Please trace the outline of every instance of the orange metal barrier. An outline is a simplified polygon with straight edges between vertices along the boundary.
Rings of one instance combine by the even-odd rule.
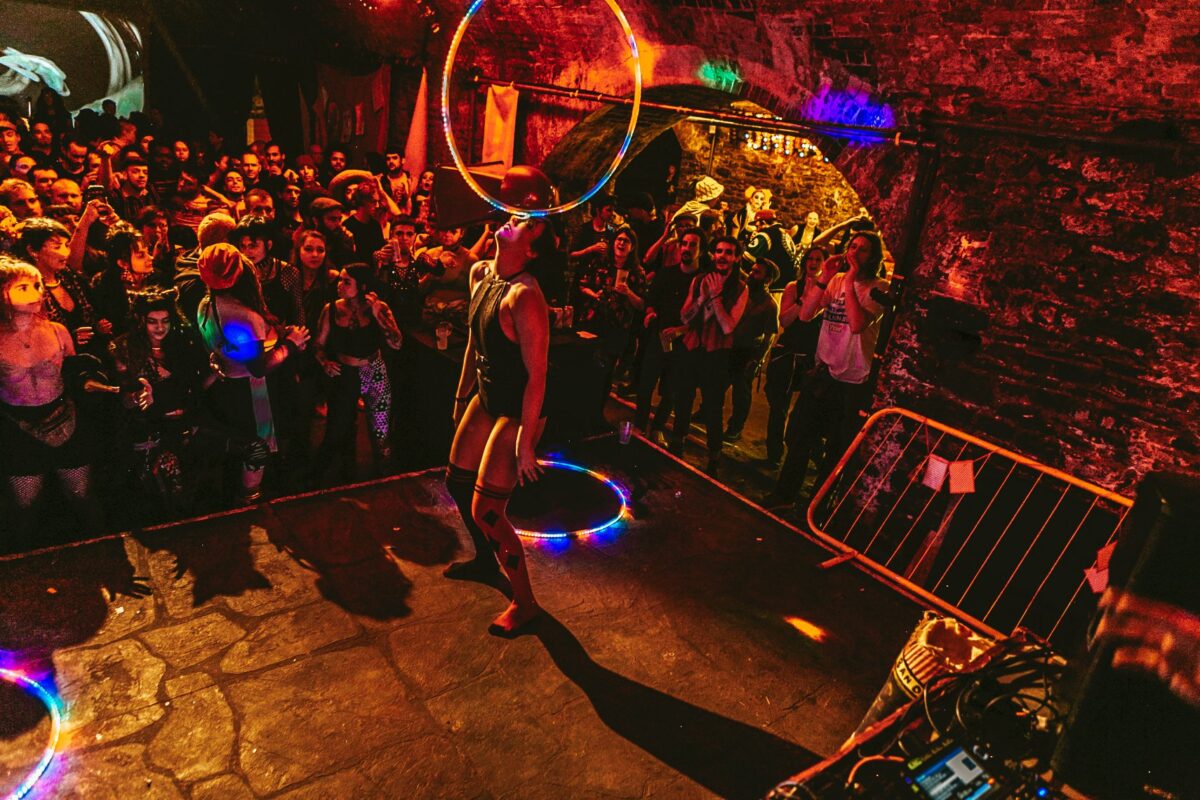
[[[806,514],[811,531],[842,554],[826,563],[855,559],[865,568],[990,635],[1004,635],[1021,626],[1053,642],[1079,635],[1095,607],[1090,592],[1084,593],[1083,570],[1093,563],[1097,549],[1113,541],[1132,500],[936,421],[901,408],[887,408],[873,413],[813,498]],[[971,463],[972,492],[951,495],[948,481],[938,489],[931,488],[942,461]]]

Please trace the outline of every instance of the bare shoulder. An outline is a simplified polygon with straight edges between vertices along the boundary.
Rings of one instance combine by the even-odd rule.
[[[58,322],[52,321],[47,322],[58,341],[65,346],[73,346],[73,340],[71,334],[65,326]]]
[[[487,271],[491,266],[492,262],[489,260],[476,261],[470,269],[470,282],[472,287],[483,279],[486,275]]]
[[[538,282],[532,279],[515,281],[509,291],[509,296],[514,304],[523,307],[537,306],[545,307],[546,303],[545,297]]]

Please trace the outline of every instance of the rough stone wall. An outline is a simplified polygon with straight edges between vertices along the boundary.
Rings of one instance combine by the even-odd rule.
[[[710,175],[727,188],[722,198],[735,211],[745,204],[744,191],[750,185],[769,188],[773,194],[772,206],[787,225],[802,224],[808,211],[818,212],[823,227],[856,215],[861,205],[858,195],[838,170],[822,156],[800,157],[748,150],[740,139],[731,140],[730,129],[719,129]],[[687,199],[687,187],[708,170],[711,138],[706,125],[684,122],[674,128],[683,150],[679,184],[681,199]]]
[[[1014,139],[955,140],[948,141],[921,246],[922,257],[908,290],[886,358],[877,403],[903,405],[1008,445],[1073,474],[1127,491],[1149,469],[1197,463],[1200,371],[1198,367],[1200,276],[1195,218],[1200,208],[1200,163],[1097,153],[1080,147],[1036,147]]]
[[[1192,145],[1200,141],[1200,6],[1190,0],[1149,0],[1139,3],[1028,0],[1007,4],[935,0],[915,4],[824,0],[802,4],[773,0],[632,0],[623,4],[642,40],[649,85],[698,83],[697,70],[707,60],[734,65],[743,79],[739,95],[790,119],[818,110],[846,122],[869,123],[884,115],[915,131],[925,115],[1181,144],[1179,152],[1088,144],[1066,144],[1008,134],[926,132],[941,146],[941,164],[917,259],[884,361],[876,402],[911,407],[1124,493],[1149,469],[1197,465],[1198,369],[1200,274],[1200,162]],[[894,251],[902,244],[913,185],[915,156],[901,147],[817,141],[875,218]],[[538,80],[590,85],[589,60],[568,43],[587,42],[593,30],[572,6],[528,1],[520,11],[545,43],[531,67]],[[536,114],[527,121],[529,154],[536,156],[558,136],[564,117],[540,129]],[[442,4],[451,17],[461,2]]]

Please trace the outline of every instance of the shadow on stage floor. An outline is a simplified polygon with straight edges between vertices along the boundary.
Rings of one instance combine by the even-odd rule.
[[[59,760],[58,793],[134,797],[152,780],[163,796],[379,797],[754,797],[835,749],[860,720],[921,609],[849,566],[826,571],[815,566],[828,555],[812,541],[639,440],[624,447],[609,437],[577,444],[560,456],[598,470],[628,490],[633,516],[600,535],[526,544],[535,587],[547,615],[531,634],[507,642],[486,635],[487,624],[507,602],[493,586],[443,579],[441,569],[470,546],[437,471],[409,475],[125,536],[0,561],[0,646],[7,661],[44,676],[66,702],[69,749]],[[598,517],[612,513],[613,501],[594,485],[558,476],[517,503],[525,523],[553,528],[590,523],[580,506],[596,504]],[[0,721],[0,795],[39,751],[47,723],[35,707],[22,705]]]

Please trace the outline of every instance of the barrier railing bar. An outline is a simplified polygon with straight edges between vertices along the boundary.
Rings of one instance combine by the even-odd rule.
[[[915,566],[919,566],[924,560],[929,550],[936,541],[932,538],[918,559],[913,562]],[[976,472],[981,475],[993,453],[990,452],[984,455]],[[953,514],[957,513],[958,506],[960,505],[967,495],[962,493],[958,498],[953,509],[950,513]]]
[[[865,461],[861,470],[842,495],[836,506],[825,521],[824,526],[828,526],[836,516],[846,499],[850,497],[854,487],[865,473],[882,447],[891,437],[894,431],[902,422],[904,417],[897,415],[890,429],[881,438],[879,443],[871,454]]]
[[[902,503],[909,489],[914,485],[914,481],[910,478],[901,493],[877,528],[876,532],[863,550],[864,553],[869,553],[871,548],[896,510]],[[945,436],[944,431],[939,436],[920,463],[917,468],[919,470],[927,463],[931,454],[936,451],[937,447]],[[935,493],[931,492],[926,508]],[[879,486],[883,484],[882,479]]]
[[[1060,479],[1124,506],[1132,506],[1133,500],[1054,468],[1042,464],[1030,458],[998,446],[960,430],[900,407],[889,407],[876,412],[872,415],[872,419],[885,413],[897,413],[921,422],[935,429],[944,431],[1038,471]]]
[[[951,573],[1019,465],[1033,469],[1038,476],[975,574],[959,601],[963,602],[973,587],[1045,475],[1090,492],[1094,499],[1024,609],[1017,625],[1024,621],[1093,511],[1101,497],[1124,508],[1108,540],[1109,544],[1115,539],[1133,501],[1106,489],[927,417],[899,407],[889,407],[878,410],[869,416],[860,431],[823,481],[806,510],[806,521],[812,536],[843,556],[840,561],[853,560],[863,569],[935,609],[954,616],[975,629],[990,635],[1002,635],[995,628],[941,597],[877,562],[825,531],[815,518],[818,508],[839,481],[845,477],[842,472],[881,418],[889,414],[917,421],[918,427],[885,472],[844,535],[847,541],[866,511],[912,445],[917,435],[928,428],[957,437],[984,450],[980,471],[986,467],[992,454],[1003,456],[1011,461],[1009,469],[949,564],[933,584],[934,589]],[[886,444],[892,441],[899,424],[897,420],[883,436],[826,519],[825,524],[831,524]],[[1079,596],[1086,579],[1078,586],[1046,637],[1054,636]],[[1048,518],[1018,564],[1018,568],[1026,562],[1037,540],[1048,525]],[[936,540],[932,539],[917,561],[918,566],[926,558]],[[1068,491],[1064,492],[1051,514],[1053,518]],[[882,525],[868,546],[877,541]],[[995,601],[987,614],[995,610]],[[1000,595],[1009,588],[1007,582]]]
[[[1035,490],[1040,483],[1043,474],[1038,474],[1025,496],[1001,533],[997,538],[970,582],[956,603],[961,605],[982,572],[986,567],[990,559],[1011,528]]]
[[[902,538],[891,555],[885,563],[890,569],[892,560],[896,557],[929,508],[939,491],[931,491],[921,511],[913,521],[908,530]],[[968,443],[964,442],[955,457],[956,462],[967,448]],[[903,498],[903,494],[897,500],[896,505],[892,508],[898,507]],[[936,449],[936,444],[931,451],[931,455]],[[914,481],[910,479],[909,486],[913,485]],[[943,432],[942,437],[946,436]],[[941,437],[938,438],[940,443]]]
[[[1024,563],[1030,553],[1069,492],[1071,488],[1068,484],[1063,489],[1057,502],[1031,541],[1025,552],[1000,590],[992,604],[984,614],[985,618],[990,615]]]
[[[1048,634],[1045,637],[1048,641],[1054,634],[1072,606],[1074,605],[1080,593],[1087,581],[1086,576],[1080,582],[1070,600],[1066,605]],[[1117,523],[1102,549],[1112,543],[1120,529],[1130,510],[1127,506],[1118,519]]]
[[[917,426],[909,440],[888,468],[878,480],[874,489],[871,494],[864,502],[858,514],[845,535],[843,541],[849,540],[854,528],[873,500],[885,483],[897,464],[907,451],[918,434],[924,427],[922,424]],[[837,468],[830,476],[836,475],[837,470],[841,469],[844,463],[840,462]],[[849,449],[843,457],[843,462],[850,452]],[[863,551],[869,549],[870,545],[874,540],[871,541]],[[857,446],[857,440],[851,446],[852,448]],[[822,491],[826,490],[826,486],[822,486]],[[868,425],[872,420],[868,420]]]
[[[934,584],[934,586],[940,585],[947,576],[970,541],[996,500],[1000,495],[1018,465],[1014,462],[998,488],[981,513],[975,524],[967,535],[944,571]]]
[[[1063,557],[1070,547],[1078,533],[1082,528],[1088,517],[1100,500],[1099,496],[1093,495],[1093,500],[1052,565],[1046,573],[1014,627],[1019,627],[1036,601],[1037,597],[1045,586],[1051,576],[1057,568]]]

